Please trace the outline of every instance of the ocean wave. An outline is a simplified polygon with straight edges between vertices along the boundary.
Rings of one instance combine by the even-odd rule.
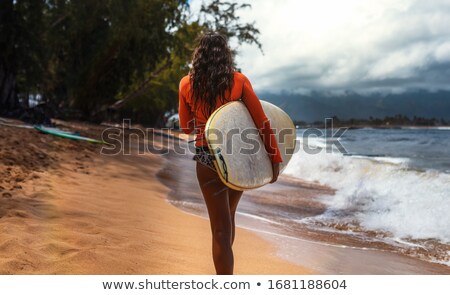
[[[352,157],[356,159],[366,159],[372,161],[389,164],[399,165],[403,165],[406,167],[409,162],[412,161],[408,158],[400,157],[390,157],[382,155],[349,155]]]
[[[309,137],[304,139],[300,137],[297,138],[302,145],[306,145],[306,143],[309,147],[316,148],[321,148],[325,149],[326,147],[326,139],[325,139],[322,137]]]
[[[450,130],[450,126],[404,126],[400,129],[407,130],[442,130]]]
[[[433,170],[421,171],[412,170],[407,168],[408,159],[383,157],[347,157],[341,154],[324,152],[314,155],[307,154],[301,149],[293,157],[284,173],[296,177],[312,181],[316,181],[337,189],[334,197],[322,200],[328,205],[328,209],[322,217],[350,222],[356,222],[362,227],[372,230],[389,232],[395,237],[401,239],[435,239],[445,243],[450,242],[450,198],[450,175]]]
[[[414,141],[415,139],[416,138],[401,137],[398,137],[394,138],[388,138],[385,140],[392,142],[397,142],[410,141]]]

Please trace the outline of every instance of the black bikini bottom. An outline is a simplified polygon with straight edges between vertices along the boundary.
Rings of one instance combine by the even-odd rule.
[[[214,161],[213,157],[210,153],[209,149],[207,146],[204,146],[200,147],[196,147],[196,153],[192,159],[206,166],[215,171],[216,171],[216,169],[213,162]]]

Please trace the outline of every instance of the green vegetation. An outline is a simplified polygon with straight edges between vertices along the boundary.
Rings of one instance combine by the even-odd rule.
[[[124,117],[130,118],[135,122],[157,124],[166,110],[176,108],[178,100],[178,83],[182,76],[188,73],[190,56],[197,36],[206,30],[217,30],[240,43],[254,44],[261,48],[258,38],[259,32],[252,23],[241,23],[235,11],[246,8],[250,5],[212,0],[203,5],[198,15],[190,15],[188,0],[82,0],[78,1],[62,0],[1,0],[0,5],[0,114],[19,115],[27,112],[29,95],[40,95],[50,116],[57,117],[97,121],[118,119]]]

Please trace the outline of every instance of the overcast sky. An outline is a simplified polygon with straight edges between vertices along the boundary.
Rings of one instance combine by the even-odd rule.
[[[240,14],[244,21],[254,21],[261,32],[260,40],[263,45],[264,55],[254,46],[243,46],[239,48],[238,65],[249,78],[257,91],[306,93],[312,90],[325,90],[335,92],[354,90],[362,93],[375,91],[402,92],[406,90],[419,88],[431,90],[450,89],[450,0],[277,0],[245,1],[252,4],[252,9],[247,9]],[[196,11],[203,0],[191,0],[192,11]]]

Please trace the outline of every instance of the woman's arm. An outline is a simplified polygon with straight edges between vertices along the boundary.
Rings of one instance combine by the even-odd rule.
[[[280,163],[283,161],[278,146],[275,135],[271,129],[270,122],[266,116],[259,100],[255,93],[249,80],[245,78],[243,87],[242,96],[242,100],[251,114],[252,118],[262,137],[266,150],[270,156],[273,164]]]
[[[189,106],[186,101],[185,93],[185,89],[184,85],[185,81],[181,80],[179,88],[179,108],[178,112],[179,112],[180,127],[181,129],[184,133],[189,134],[193,131],[195,127],[194,124],[194,117]]]

